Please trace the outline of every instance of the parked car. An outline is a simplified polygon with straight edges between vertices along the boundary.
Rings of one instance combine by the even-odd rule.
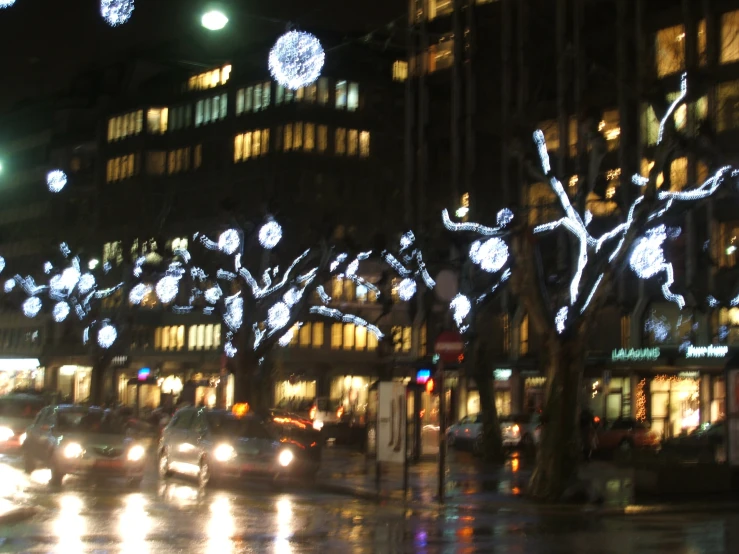
[[[39,412],[47,403],[43,397],[36,395],[13,393],[0,398],[0,451],[7,452],[20,449],[26,437],[26,428],[31,425]]]
[[[506,416],[502,417],[500,421],[502,439],[504,446],[530,448],[539,444],[541,435],[541,419],[538,413],[533,414]]]
[[[539,414],[527,415],[505,416],[499,419],[503,445],[510,447],[531,447],[539,443],[541,431],[540,418]],[[471,446],[474,452],[480,449],[483,432],[482,414],[464,416],[459,422],[450,426],[447,430],[447,438],[449,446]]]
[[[651,430],[649,424],[645,422],[640,422],[630,418],[618,418],[610,424],[600,427],[597,431],[597,450],[601,452],[612,452],[617,450],[628,452],[635,448],[657,448],[660,443],[660,438],[658,434]]]
[[[340,422],[344,413],[344,409],[340,402],[332,400],[326,397],[318,397],[313,403],[309,411],[309,416],[313,423],[314,428],[320,431],[326,424],[335,424]]]
[[[263,419],[254,414],[237,415],[228,411],[189,407],[178,410],[165,430],[159,448],[159,476],[165,478],[173,473],[197,477],[200,486],[205,486],[212,481],[239,477],[251,473],[267,475],[274,481],[304,476],[312,477],[318,470],[320,462],[320,443],[314,435],[301,435],[294,428],[300,421],[276,424],[272,418]]]
[[[124,477],[132,484],[139,485],[144,475],[146,448],[132,433],[126,431],[125,422],[111,411],[99,408],[73,405],[46,406],[27,430],[27,437],[23,444],[24,468],[29,473],[38,468],[49,468],[51,472],[51,485],[60,485],[66,474]]]
[[[689,434],[671,438],[663,441],[660,455],[679,461],[684,461],[710,463],[716,462],[718,453],[725,456],[726,425],[723,420],[704,427],[700,427]]]

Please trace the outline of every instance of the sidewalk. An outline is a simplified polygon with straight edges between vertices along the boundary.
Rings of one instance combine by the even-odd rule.
[[[581,492],[580,503],[553,505],[538,504],[522,496],[531,475],[532,462],[523,458],[509,458],[502,467],[485,464],[467,453],[449,450],[445,482],[445,507],[496,513],[591,513],[603,515],[647,514],[715,510],[739,510],[739,502],[697,503],[698,499],[688,502],[641,505],[634,504],[634,485],[633,470],[602,461],[595,461],[582,466],[579,471],[581,481],[589,483]],[[386,465],[381,473],[378,491],[375,475],[375,462],[359,453],[339,448],[326,448],[323,453],[322,466],[317,478],[317,488],[326,492],[349,495],[373,501],[403,503],[411,508],[438,509],[438,466],[436,461],[423,461],[409,466],[408,493],[404,495],[402,467]]]

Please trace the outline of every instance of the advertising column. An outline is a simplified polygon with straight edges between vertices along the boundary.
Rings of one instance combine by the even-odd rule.
[[[378,418],[377,441],[377,462],[404,464],[405,460],[406,444],[406,418],[407,414],[406,405],[406,386],[400,382],[380,382],[378,388]]]

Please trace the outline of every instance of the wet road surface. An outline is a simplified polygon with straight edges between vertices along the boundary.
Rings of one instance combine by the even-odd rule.
[[[397,505],[379,505],[351,498],[319,493],[308,488],[282,493],[256,480],[234,490],[219,489],[199,491],[194,483],[173,478],[160,485],[152,471],[139,490],[131,490],[119,481],[91,482],[68,477],[59,491],[48,488],[48,475],[41,470],[28,477],[19,470],[17,461],[3,457],[0,461],[0,497],[40,506],[39,514],[20,524],[0,527],[0,552],[59,553],[134,553],[266,553],[284,554],[341,552],[385,554],[407,552],[429,553],[572,554],[615,553],[726,554],[739,552],[739,514],[695,514],[604,518],[595,516],[496,514],[450,508],[442,509],[407,510]]]

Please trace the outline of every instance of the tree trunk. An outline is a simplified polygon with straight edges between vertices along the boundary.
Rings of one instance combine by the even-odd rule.
[[[582,339],[575,332],[572,337],[561,340],[549,338],[548,382],[546,401],[542,419],[542,435],[537,454],[536,465],[529,484],[529,495],[539,499],[549,501],[559,501],[576,476],[580,449],[579,403],[584,360]]]
[[[237,403],[245,402],[249,404],[251,410],[258,412],[264,412],[270,408],[270,401],[269,386],[270,382],[269,373],[264,366],[260,366],[258,357],[250,352],[239,355],[237,369],[234,373],[234,402]]]
[[[474,377],[477,384],[480,397],[480,407],[483,420],[483,437],[480,451],[484,460],[492,462],[501,463],[505,460],[502,444],[502,439],[495,401],[494,383],[492,377],[492,370],[487,360],[484,349],[485,344],[478,344],[474,355]]]
[[[105,378],[106,372],[110,364],[112,357],[107,353],[103,353],[95,356],[91,374],[90,393],[90,402],[94,405],[102,405],[105,400]]]

